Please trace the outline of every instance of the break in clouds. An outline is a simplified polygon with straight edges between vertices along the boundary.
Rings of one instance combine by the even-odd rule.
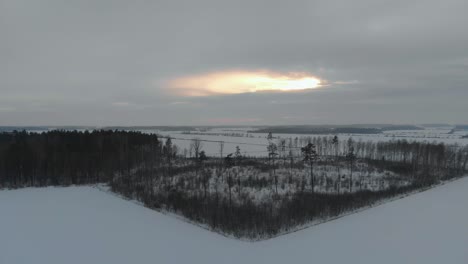
[[[462,0],[436,1],[376,1],[366,0],[333,2],[325,1],[200,1],[195,2],[159,1],[130,3],[126,1],[4,1],[0,2],[0,125],[110,125],[271,124],[380,123],[467,123],[468,67],[467,2]]]
[[[289,73],[283,73],[263,71],[230,71],[226,72],[216,72],[193,76],[182,77],[170,81],[167,85],[171,92],[185,96],[205,96],[221,94],[234,94],[249,93],[265,91],[277,91],[288,92],[295,91],[318,88],[321,83],[321,80],[309,74],[293,72]]]

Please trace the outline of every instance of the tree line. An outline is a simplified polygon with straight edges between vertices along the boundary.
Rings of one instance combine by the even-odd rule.
[[[68,185],[73,184],[89,184],[109,181],[116,175],[128,175],[131,171],[143,166],[155,168],[160,160],[161,149],[157,136],[139,132],[109,131],[100,130],[91,132],[65,131],[52,131],[44,133],[29,133],[25,131],[16,131],[12,133],[0,133],[0,187],[15,188],[30,186]]]

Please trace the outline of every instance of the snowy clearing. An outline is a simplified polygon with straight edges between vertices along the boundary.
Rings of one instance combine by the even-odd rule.
[[[44,188],[32,188],[0,191],[0,263],[46,263],[50,264],[63,263],[108,263],[112,264],[129,263],[291,263],[299,262],[316,263],[388,263],[437,264],[441,263],[468,264],[468,178],[463,178],[440,187],[304,230],[265,241],[253,243],[230,239],[143,207],[90,187]]]
[[[224,151],[225,154],[234,152],[237,145],[240,147],[243,155],[248,156],[267,156],[266,145],[268,144],[267,133],[250,133],[256,128],[218,128],[215,127],[204,130],[187,132],[183,131],[140,130],[144,133],[155,133],[162,136],[173,138],[172,142],[179,147],[181,153],[186,149],[190,149],[191,139],[197,138],[203,141],[203,148],[208,156],[219,156],[219,141],[225,142]],[[454,127],[444,127],[442,128],[426,128],[422,130],[393,130],[378,134],[353,134],[337,133],[338,138],[346,140],[351,137],[356,141],[363,141],[380,142],[405,139],[411,142],[438,142],[448,144],[458,144],[463,146],[468,144],[468,138],[463,138],[463,136],[468,135],[468,130],[454,130]],[[314,137],[330,137],[334,135],[330,134],[278,134],[274,133],[275,138],[288,139]]]

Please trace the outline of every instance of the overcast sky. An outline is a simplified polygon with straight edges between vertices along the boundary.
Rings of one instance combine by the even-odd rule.
[[[387,1],[370,0],[322,1],[242,1],[238,0],[222,1],[144,1],[112,0],[72,1],[0,0],[0,125],[142,125],[295,124],[380,123],[468,123],[468,0]],[[247,92],[190,96],[173,92],[170,82],[181,78],[234,71],[249,72],[264,71],[287,74],[293,72],[307,73],[320,79],[323,85],[317,89],[289,92]]]

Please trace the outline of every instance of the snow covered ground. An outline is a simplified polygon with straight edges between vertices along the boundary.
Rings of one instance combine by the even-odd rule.
[[[224,154],[233,153],[238,145],[243,155],[250,156],[267,156],[266,145],[268,144],[267,133],[248,133],[255,128],[212,128],[205,131],[193,131],[188,134],[182,131],[141,130],[145,133],[155,133],[164,136],[173,137],[172,142],[177,145],[182,153],[184,149],[190,149],[191,139],[196,138],[203,140],[203,149],[208,156],[219,156],[219,141],[225,142],[224,149]],[[402,130],[386,131],[380,134],[337,134],[340,139],[345,140],[351,137],[356,141],[370,141],[374,142],[406,139],[411,142],[413,141],[428,142],[439,142],[447,144],[451,144],[468,145],[468,138],[461,138],[465,135],[468,135],[468,131],[461,130],[452,132],[453,127],[444,127],[442,128],[427,128],[423,130]],[[274,137],[288,139],[311,137],[329,137],[334,136],[329,134],[274,134]]]
[[[273,239],[256,243],[240,241],[224,237],[168,216],[164,215],[91,187],[45,188],[0,191],[0,264],[41,263],[53,264],[96,263],[102,264],[155,263],[319,263],[375,263],[384,264],[388,263],[437,264],[443,263],[458,264],[468,264],[468,177],[434,189],[392,202],[307,229]]]

